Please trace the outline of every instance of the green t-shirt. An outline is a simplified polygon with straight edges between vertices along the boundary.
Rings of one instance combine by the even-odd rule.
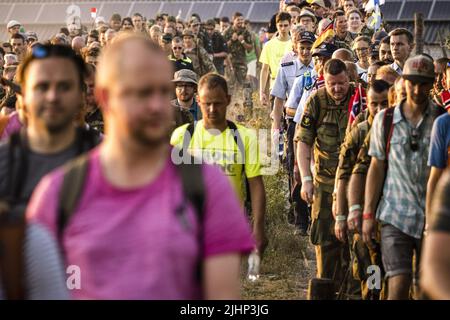
[[[260,46],[260,41],[258,36],[254,35],[253,36],[253,40],[254,38],[253,45],[253,50],[249,52],[246,53],[246,62],[249,63],[252,61],[257,60],[257,54],[256,56],[255,46],[258,47]]]
[[[202,162],[219,165],[224,173],[230,180],[238,196],[244,201],[244,189],[243,169],[245,166],[245,174],[247,178],[253,178],[261,175],[261,169],[258,144],[256,132],[237,124],[238,131],[244,145],[245,153],[245,163],[244,167],[242,156],[234,139],[231,129],[228,128],[221,133],[217,131],[215,136],[213,130],[205,130],[202,119],[197,124],[189,146],[189,152],[194,156],[203,160]],[[179,127],[173,132],[170,143],[178,148],[182,148],[183,140],[188,124]]]

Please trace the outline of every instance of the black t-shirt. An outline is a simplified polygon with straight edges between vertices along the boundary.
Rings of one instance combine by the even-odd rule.
[[[435,191],[435,195],[433,199],[432,212],[433,219],[431,223],[430,229],[433,231],[441,231],[445,232],[450,233],[450,168],[448,167],[441,177],[439,181]]]
[[[85,121],[89,126],[91,128],[101,133],[104,133],[104,123],[102,114],[99,108],[96,108],[93,112],[87,113],[85,116]]]
[[[215,53],[228,52],[227,46],[226,42],[224,38],[219,32],[215,31],[212,35],[211,37],[207,37],[207,40],[210,44],[211,49],[212,47],[212,52],[208,52],[211,53]],[[224,58],[214,58],[213,60],[214,64],[220,63],[224,61],[226,59]]]

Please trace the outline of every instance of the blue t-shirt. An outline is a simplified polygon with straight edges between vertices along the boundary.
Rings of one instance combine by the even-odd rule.
[[[434,123],[432,131],[431,139],[431,143],[428,162],[428,166],[433,166],[440,169],[445,169],[447,166],[448,158],[448,154],[450,146],[450,113],[445,113],[437,118]]]

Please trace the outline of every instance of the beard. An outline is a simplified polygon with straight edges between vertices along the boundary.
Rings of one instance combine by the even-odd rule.
[[[73,126],[77,116],[82,108],[81,104],[76,108],[72,108],[72,107],[68,110],[58,105],[52,106],[53,111],[56,112],[56,116],[51,117],[47,117],[44,115],[45,107],[40,108],[39,112],[37,116],[40,120],[44,122],[46,129],[52,134],[57,134],[67,129],[68,127]]]
[[[149,133],[149,129],[144,121],[138,124],[131,126],[130,134],[133,140],[143,147],[157,147],[170,142],[170,138],[172,130],[171,122],[164,119],[160,119],[159,122],[165,125],[160,128],[156,128]]]

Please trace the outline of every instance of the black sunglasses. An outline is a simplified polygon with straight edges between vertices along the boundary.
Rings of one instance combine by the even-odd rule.
[[[410,145],[411,151],[416,152],[419,150],[419,132],[417,128],[413,128],[411,131],[410,140]]]

